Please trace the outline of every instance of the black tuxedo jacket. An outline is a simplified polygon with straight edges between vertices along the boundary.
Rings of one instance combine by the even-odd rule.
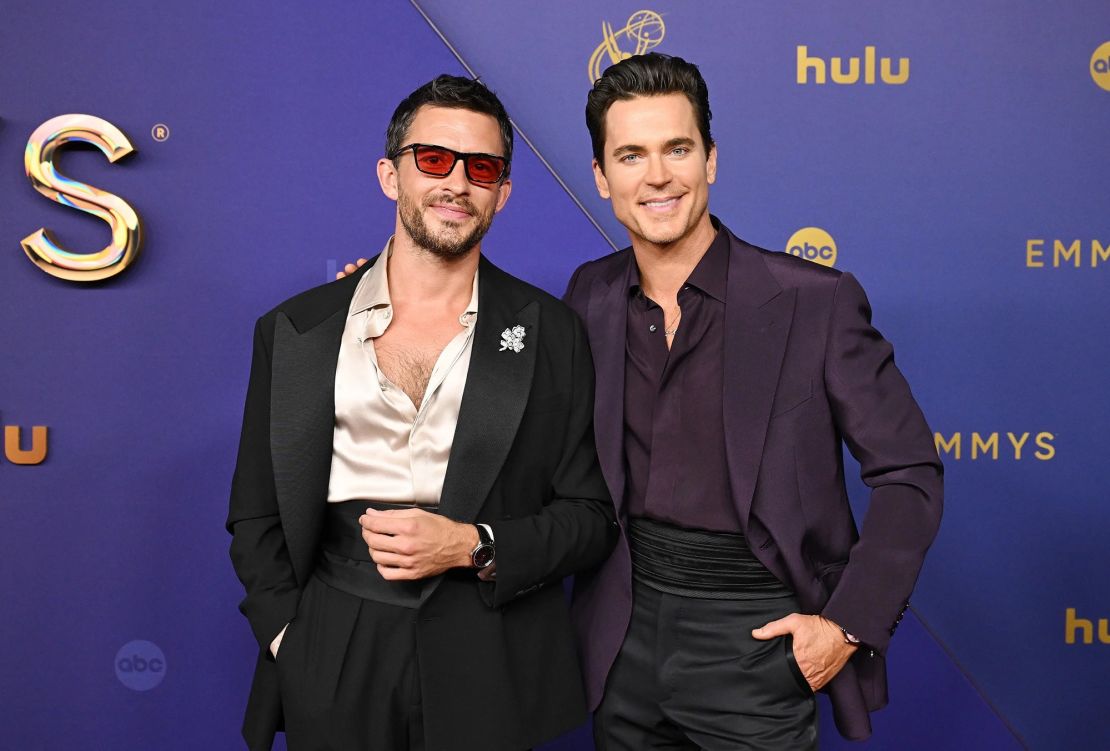
[[[770,571],[794,590],[804,613],[824,614],[866,643],[827,687],[839,731],[848,738],[865,739],[871,731],[868,713],[887,703],[884,653],[905,608],[942,515],[942,467],[928,426],[895,362],[891,345],[871,325],[871,312],[865,294],[852,275],[745,243],[720,226],[730,239],[725,328],[723,413],[731,498],[752,551]],[[582,265],[570,280],[565,300],[583,317],[596,358],[599,388],[595,412],[599,456],[619,513],[624,509],[624,388],[629,266],[635,262],[631,248]],[[600,701],[608,672],[622,643],[631,612],[631,566],[627,540],[622,533],[614,554],[596,574],[575,578],[575,611],[591,708]],[[864,482],[872,489],[870,507],[858,532],[845,486],[842,447],[845,442],[859,462]]]
[[[567,575],[598,565],[612,549],[617,533],[613,507],[597,460],[593,429],[594,367],[581,322],[562,302],[506,274],[483,258],[480,263],[478,316],[468,376],[441,498],[441,513],[458,521],[490,523],[497,543],[497,581],[481,583],[472,571],[455,571],[427,580],[418,619],[426,740],[430,749],[518,749],[533,746],[585,720],[585,700],[562,587],[556,585]],[[242,733],[252,748],[268,748],[282,724],[279,684],[268,644],[296,616],[300,596],[318,558],[332,455],[335,367],[352,294],[368,265],[357,274],[295,296],[260,318],[255,328],[253,358],[227,528],[232,535],[231,558],[247,594],[240,606],[258,641],[259,653]],[[501,350],[501,332],[518,324],[526,328],[523,351]]]

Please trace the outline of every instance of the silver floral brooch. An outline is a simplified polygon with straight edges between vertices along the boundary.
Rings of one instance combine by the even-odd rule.
[[[511,350],[515,353],[519,353],[524,348],[523,339],[526,334],[524,327],[519,325],[515,325],[511,329],[507,328],[501,333],[501,346],[499,351]]]

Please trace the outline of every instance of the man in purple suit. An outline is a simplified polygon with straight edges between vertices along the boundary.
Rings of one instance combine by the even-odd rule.
[[[653,54],[632,57],[609,68],[589,92],[586,114],[593,145],[595,185],[630,234],[631,247],[579,267],[564,297],[585,321],[597,372],[595,428],[602,468],[623,529],[616,551],[597,572],[576,580],[574,611],[598,749],[816,749],[815,690],[828,692],[841,735],[859,740],[870,736],[869,713],[887,703],[884,652],[905,608],[942,514],[942,469],[930,430],[894,360],[891,345],[871,326],[868,299],[854,276],[740,241],[708,209],[717,164],[706,85],[697,67],[679,58]],[[842,441],[857,459],[872,496],[861,530],[857,531],[844,482]]]

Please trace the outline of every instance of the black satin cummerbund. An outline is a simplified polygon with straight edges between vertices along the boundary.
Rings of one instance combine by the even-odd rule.
[[[711,599],[759,599],[792,596],[793,592],[775,577],[754,555],[742,534],[688,529],[645,518],[631,518],[627,526],[634,579],[657,590],[670,594]]]
[[[362,537],[362,528],[358,521],[368,507],[377,509],[404,508],[398,505],[374,501],[357,500],[327,504],[321,555],[314,574],[327,585],[361,598],[392,605],[415,608],[420,606],[438,577],[414,581],[390,581],[383,578],[371,558],[368,547]],[[431,512],[435,508],[423,507]]]

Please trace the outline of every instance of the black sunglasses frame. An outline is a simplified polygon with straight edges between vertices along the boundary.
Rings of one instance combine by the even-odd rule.
[[[432,144],[414,143],[399,148],[387,158],[395,160],[408,151],[412,151],[416,168],[422,173],[437,177],[445,177],[449,175],[459,160],[463,160],[465,176],[472,183],[482,185],[493,185],[503,182],[509,175],[509,161],[504,157],[492,154],[477,152],[458,152],[443,146]],[[443,175],[422,169],[416,155],[416,150],[423,147],[438,150],[451,155],[453,160]],[[470,158],[482,158],[496,160],[502,164],[502,171],[495,180],[485,180],[477,179],[470,173]]]

